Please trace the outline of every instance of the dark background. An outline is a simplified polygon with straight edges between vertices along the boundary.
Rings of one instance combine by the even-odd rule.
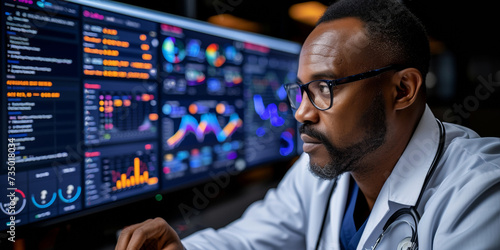
[[[434,83],[428,86],[428,103],[438,119],[456,123],[472,128],[482,136],[500,136],[500,35],[498,31],[498,10],[493,2],[479,1],[461,1],[405,0],[406,5],[419,17],[426,27],[431,41],[432,59],[428,82]],[[212,181],[171,193],[153,197],[115,209],[83,217],[67,222],[35,228],[26,229],[20,228],[17,235],[27,235],[26,239],[20,237],[14,249],[114,249],[117,231],[125,226],[158,216],[163,217],[180,233],[181,237],[205,227],[219,228],[239,217],[244,210],[250,203],[263,197],[268,188],[275,187],[292,162],[279,162],[247,172],[242,175],[232,177],[216,197],[208,199],[207,204],[199,209],[193,206],[197,191],[203,191]],[[161,1],[143,0],[120,0],[120,2],[205,21],[218,14],[228,14],[252,22],[256,31],[262,34],[302,43],[314,27],[289,18],[288,10],[294,4],[306,1],[264,0],[165,0]],[[489,95],[486,99],[477,95],[476,90],[484,81],[489,82]],[[185,204],[195,209],[190,211],[189,221],[182,217],[178,205]],[[332,1],[319,0],[322,4],[329,5]]]

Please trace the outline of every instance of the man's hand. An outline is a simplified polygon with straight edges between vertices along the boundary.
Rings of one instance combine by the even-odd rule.
[[[154,219],[150,219],[140,223],[129,226],[122,230],[117,243],[115,250],[126,250],[151,249],[174,250],[182,250],[184,249],[178,236],[174,229],[163,219],[158,217]]]

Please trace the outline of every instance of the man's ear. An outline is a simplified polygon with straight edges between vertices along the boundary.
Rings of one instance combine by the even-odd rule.
[[[423,79],[422,75],[418,69],[414,68],[407,68],[397,72],[394,76],[394,95],[395,97],[394,102],[394,106],[396,110],[401,110],[406,108],[413,104],[416,100],[421,87],[423,87]]]

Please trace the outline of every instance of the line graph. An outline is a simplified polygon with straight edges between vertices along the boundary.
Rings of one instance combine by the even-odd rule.
[[[180,144],[187,135],[191,133],[195,135],[198,142],[203,142],[206,134],[213,133],[217,136],[216,137],[219,142],[223,142],[242,126],[243,122],[237,113],[234,113],[230,115],[228,123],[222,128],[220,125],[216,114],[212,113],[206,113],[201,115],[199,123],[195,117],[189,114],[184,115],[181,120],[178,130],[171,137],[167,139],[167,145],[171,148],[173,148]]]
[[[270,120],[271,125],[278,127],[284,125],[285,121],[285,119],[279,116],[278,111],[278,107],[275,103],[271,103],[266,107],[264,104],[262,96],[256,93],[253,97],[255,112],[259,115],[262,120]]]

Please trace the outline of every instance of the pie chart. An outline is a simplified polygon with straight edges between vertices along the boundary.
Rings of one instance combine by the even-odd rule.
[[[212,66],[219,67],[223,65],[226,60],[226,59],[222,50],[218,44],[214,43],[211,43],[206,49],[206,58],[208,63]]]
[[[186,56],[186,52],[184,46],[184,44],[179,40],[173,37],[167,37],[164,41],[162,47],[162,52],[164,57],[168,62],[173,63],[178,63],[182,61],[185,57]]]

